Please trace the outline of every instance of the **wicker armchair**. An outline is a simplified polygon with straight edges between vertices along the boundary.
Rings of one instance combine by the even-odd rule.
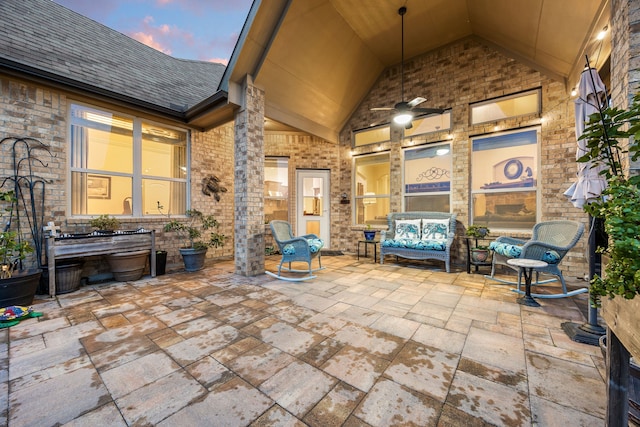
[[[313,272],[322,269],[321,262],[321,250],[323,246],[323,241],[313,234],[296,237],[292,234],[291,225],[286,221],[274,220],[269,223],[273,237],[277,244],[282,255],[282,259],[279,266],[277,275],[268,271],[266,273],[272,276],[283,280],[294,281],[300,281],[315,278]],[[305,262],[309,265],[307,270],[298,270],[292,269],[291,262]],[[309,273],[305,276],[301,277],[288,277],[281,274],[283,269],[286,271],[296,273]],[[312,270],[311,263],[314,258],[318,258],[319,268]],[[283,267],[284,262],[288,262],[288,267]]]
[[[524,293],[520,289],[521,278],[519,273],[518,282],[509,282],[495,277],[496,265],[504,265],[512,269],[519,271],[516,267],[507,264],[507,260],[513,258],[522,258],[540,260],[547,262],[547,267],[536,269],[536,281],[531,285],[538,285],[559,280],[562,286],[562,294],[531,294],[539,298],[557,298],[571,296],[586,292],[588,288],[581,288],[568,293],[566,283],[559,266],[564,257],[576,244],[582,236],[584,229],[584,225],[574,221],[560,220],[537,223],[533,228],[531,240],[524,240],[503,236],[496,239],[490,246],[493,252],[493,257],[491,275],[486,277],[505,283],[517,284],[517,292]],[[558,278],[540,281],[538,277],[540,273],[552,275]]]

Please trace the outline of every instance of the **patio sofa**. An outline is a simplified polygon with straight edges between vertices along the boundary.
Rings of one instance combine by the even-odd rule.
[[[403,258],[424,260],[429,259],[445,261],[446,272],[450,272],[450,250],[455,236],[456,220],[456,214],[437,212],[404,212],[402,213],[391,213],[387,216],[388,230],[381,231],[380,248],[380,263],[384,264],[385,255],[395,255]]]

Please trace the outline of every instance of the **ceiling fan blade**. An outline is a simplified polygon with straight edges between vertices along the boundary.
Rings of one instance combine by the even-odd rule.
[[[394,107],[373,107],[375,108],[370,108],[370,111],[390,111],[394,110]]]
[[[413,107],[412,112],[419,114],[442,114],[444,111],[444,109],[432,108],[414,108]]]
[[[412,100],[413,101],[408,102],[408,105],[413,108],[422,103],[426,101],[426,98],[421,97],[417,97]]]

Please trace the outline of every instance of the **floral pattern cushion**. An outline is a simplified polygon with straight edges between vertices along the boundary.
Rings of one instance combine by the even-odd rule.
[[[387,247],[406,248],[410,249],[431,250],[443,251],[446,250],[446,241],[440,240],[429,240],[407,239],[390,239],[382,241],[382,246]]]
[[[307,239],[307,243],[309,244],[309,249],[311,253],[316,253],[322,249],[324,243],[322,239],[315,239]],[[288,244],[283,247],[283,255],[293,255],[296,253],[295,246],[291,244]]]
[[[417,219],[415,220],[397,220],[395,224],[395,232],[394,239],[420,240],[420,236],[421,220]]]
[[[499,254],[509,258],[519,258],[522,252],[522,246],[497,242],[495,241],[490,243],[489,249],[490,249]],[[546,251],[541,260],[550,264],[556,264],[560,261],[560,256],[557,252],[552,250]]]
[[[422,219],[422,231],[421,236],[422,240],[447,240],[449,232],[449,219]]]

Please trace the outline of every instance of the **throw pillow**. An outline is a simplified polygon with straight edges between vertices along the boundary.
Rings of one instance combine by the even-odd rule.
[[[395,224],[395,234],[394,239],[398,240],[399,239],[420,240],[420,228],[421,222],[420,218],[415,220],[397,220]]]
[[[449,219],[422,219],[422,240],[447,240],[449,232]]]

